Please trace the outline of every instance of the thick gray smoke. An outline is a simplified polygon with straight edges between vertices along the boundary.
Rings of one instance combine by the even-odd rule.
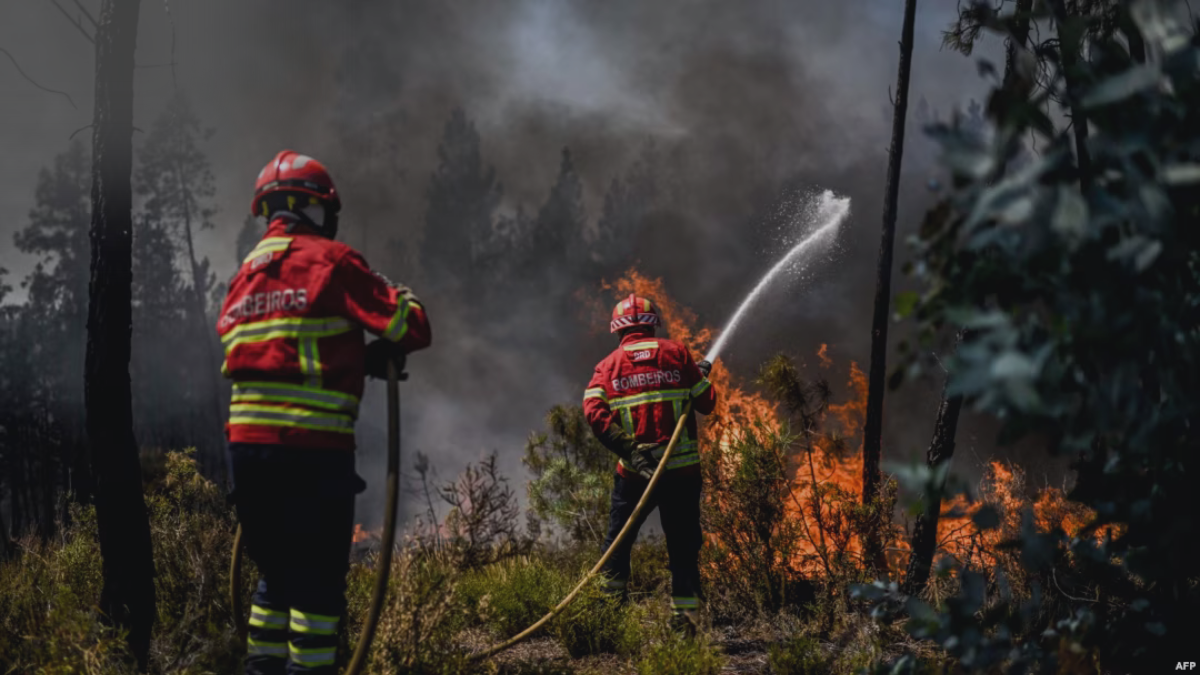
[[[664,279],[670,293],[711,325],[719,325],[785,246],[771,214],[796,191],[825,187],[853,198],[854,214],[843,230],[838,254],[803,287],[771,291],[729,351],[728,364],[744,377],[776,350],[810,357],[823,342],[843,368],[832,383],[840,390],[849,359],[866,366],[878,233],[891,118],[888,91],[894,86],[902,3],[878,0],[722,2],[718,0],[609,1],[483,0],[451,3],[369,0],[333,3],[302,0],[143,2],[137,87],[139,124],[147,125],[177,86],[188,94],[203,122],[217,130],[207,149],[217,175],[217,228],[200,236],[219,279],[229,278],[236,261],[234,244],[258,169],[284,146],[317,156],[333,169],[345,202],[343,237],[390,277],[411,283],[430,308],[436,347],[413,357],[404,391],[405,450],[428,452],[444,477],[493,448],[510,476],[516,473],[523,441],[553,403],[575,402],[608,343],[606,333],[567,343],[560,325],[578,318],[533,311],[508,319],[526,339],[495,345],[472,319],[440,306],[440,296],[423,292],[419,242],[440,233],[424,229],[425,191],[450,110],[460,106],[477,125],[486,161],[494,165],[505,189],[501,213],[537,212],[557,174],[560,149],[569,146],[582,181],[590,229],[598,220],[607,187],[652,143],[665,196],[632,245],[641,271]],[[0,3],[0,41],[41,84],[69,92],[79,107],[34,88],[0,61],[0,119],[5,151],[0,169],[1,265],[19,279],[31,267],[8,244],[32,204],[36,172],[66,147],[67,135],[91,121],[91,47],[50,3]],[[923,3],[919,14],[909,117],[923,98],[944,116],[984,90],[972,61],[940,50],[941,32],[954,15],[954,2]],[[913,388],[888,400],[887,450],[906,455],[923,448],[932,425],[937,393]],[[923,185],[933,170],[931,151],[913,122],[907,147],[899,242],[914,229],[930,198]],[[373,385],[363,412],[361,472],[378,487],[383,421],[383,388]],[[567,277],[556,281],[570,289],[592,289],[599,280]],[[575,369],[551,368],[565,358]]]

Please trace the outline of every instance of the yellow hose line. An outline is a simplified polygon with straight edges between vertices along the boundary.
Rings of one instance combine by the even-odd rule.
[[[365,666],[370,647],[381,615],[386,596],[395,541],[395,525],[398,502],[400,465],[400,424],[399,407],[400,403],[398,382],[402,377],[393,361],[389,359],[387,386],[388,410],[388,461],[387,494],[383,539],[377,566],[376,582],[367,619],[362,628],[355,652],[344,675],[358,675]],[[246,618],[242,606],[239,588],[241,584],[243,529],[239,523],[235,536],[230,571],[229,597],[231,610],[240,637],[244,645],[247,634]]]
[[[687,401],[666,450],[663,455],[641,498],[619,534],[592,569],[562,601],[539,620],[521,632],[505,641],[471,655],[470,659],[474,662],[490,658],[530,637],[571,604],[588,582],[597,575],[629,534],[649,500],[649,498],[665,470],[669,459],[677,445],[691,410],[691,401]]]

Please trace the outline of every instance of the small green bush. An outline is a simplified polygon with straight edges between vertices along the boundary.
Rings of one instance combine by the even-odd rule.
[[[234,519],[218,486],[199,475],[190,451],[165,453],[146,463],[146,498],[153,541],[158,617],[151,644],[151,669],[160,672],[235,672],[239,667],[241,653],[226,598]],[[91,507],[74,507],[57,541],[23,541],[21,553],[0,568],[0,672],[114,674],[132,671],[122,635],[106,626],[95,607],[103,585],[95,513]],[[243,581],[247,598],[254,571],[251,565]]]
[[[125,642],[121,634],[101,623],[94,605],[99,597],[102,581],[94,511],[89,508],[72,508],[72,525],[63,529],[58,541],[40,542],[30,537],[21,541],[16,556],[0,567],[0,673],[26,673],[104,675],[133,672]]]
[[[459,586],[459,596],[466,607],[478,608],[479,621],[500,635],[511,636],[536,621],[558,603],[569,590],[574,576],[547,564],[541,557],[534,555],[523,555],[487,566],[464,577]]]
[[[392,675],[415,673],[426,675],[451,675],[474,672],[466,660],[466,654],[455,642],[455,637],[467,623],[470,608],[464,606],[456,595],[459,573],[448,555],[427,555],[411,550],[398,553],[393,560],[389,580],[389,592],[371,650],[367,671],[370,675]],[[374,564],[352,567],[348,592],[347,641],[343,643],[342,656],[346,662],[352,653],[369,607],[375,579]]]
[[[768,651],[768,663],[776,675],[819,675],[829,672],[830,666],[817,641],[810,636],[800,636],[788,640],[780,644],[771,645]]]
[[[725,664],[725,658],[706,636],[701,635],[694,639],[689,639],[669,634],[661,641],[651,645],[637,665],[639,675],[717,675]]]
[[[615,598],[605,592],[603,588],[603,580],[598,577],[584,587],[574,602],[557,617],[551,626],[550,631],[573,659],[603,653],[628,654],[635,652],[638,646],[638,629],[626,608]]]
[[[632,574],[627,591],[635,601],[642,596],[670,596],[671,574],[669,568],[669,558],[665,538],[660,534],[640,536],[632,549],[631,560]]]

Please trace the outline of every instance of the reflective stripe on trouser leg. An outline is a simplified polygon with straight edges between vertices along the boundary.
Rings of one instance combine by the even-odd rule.
[[[337,651],[337,632],[339,616],[307,612],[293,608],[290,612],[290,624],[291,638],[289,646],[291,665],[289,672],[310,673],[332,673]]]
[[[267,630],[275,629],[286,631],[288,624],[288,613],[283,611],[278,611],[252,604],[250,618],[248,624],[251,627],[258,627]]]
[[[339,619],[335,616],[307,613],[292,608],[291,613],[290,628],[291,632],[314,635],[335,635]]]
[[[255,602],[251,606],[250,617],[248,623],[246,672],[255,675],[280,675],[285,672],[288,649],[288,617],[287,612],[271,609]]]
[[[691,596],[687,597],[681,596],[673,596],[672,601],[673,611],[678,614],[687,611],[699,609],[699,601],[697,597]]]
[[[288,672],[333,672],[333,668],[336,658],[336,646],[306,648],[297,646],[293,641],[289,646],[289,652],[292,668]]]

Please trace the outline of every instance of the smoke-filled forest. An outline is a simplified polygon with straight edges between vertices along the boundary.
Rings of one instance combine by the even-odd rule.
[[[0,673],[495,673],[499,674],[1142,673],[1195,669],[1200,580],[1198,467],[1200,406],[1200,24],[1184,0],[790,1],[479,0],[457,3],[48,0],[0,5],[0,498]],[[239,440],[247,415],[297,411],[302,399],[246,398],[256,379],[280,389],[285,360],[332,374],[359,346],[283,332],[236,338],[245,286],[285,273],[299,242],[359,254],[376,274],[356,278],[383,317],[370,332],[363,392],[297,387],[292,395],[352,397],[353,470],[366,486],[353,492],[331,472],[348,450]],[[685,398],[654,398],[670,426],[654,438],[596,364],[647,345],[610,334],[629,296],[652,301],[658,337],[682,344]],[[304,182],[323,216],[268,197],[286,189],[282,150],[332,176],[340,209]],[[647,490],[656,500],[622,573],[608,546]],[[397,383],[372,365],[373,347],[415,346]],[[690,438],[685,423],[710,386],[716,401]],[[276,463],[254,497],[247,456]],[[297,323],[324,321],[314,303]],[[679,543],[695,529],[698,555]]]

